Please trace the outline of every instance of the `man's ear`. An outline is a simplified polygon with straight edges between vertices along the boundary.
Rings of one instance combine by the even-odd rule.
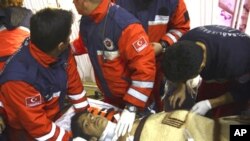
[[[88,141],[97,141],[99,140],[95,137],[91,137]]]
[[[58,50],[64,50],[65,46],[63,42],[60,42],[58,45]]]

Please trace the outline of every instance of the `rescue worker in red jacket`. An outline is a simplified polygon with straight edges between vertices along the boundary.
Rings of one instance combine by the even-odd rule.
[[[73,0],[78,13],[82,15],[80,26],[80,37],[73,42],[73,49],[76,54],[88,53],[95,72],[95,76],[97,80],[97,84],[104,95],[104,101],[120,108],[124,109],[118,122],[117,135],[125,134],[125,132],[130,131],[135,118],[135,115],[138,110],[143,110],[148,105],[155,78],[155,56],[153,48],[149,41],[148,37],[142,26],[135,17],[124,9],[107,0]]]
[[[31,140],[50,141],[60,140],[58,141],[68,141],[71,137],[71,133],[55,125],[54,121],[56,116],[60,111],[65,101],[65,96],[67,95],[72,103],[76,111],[85,110],[88,106],[85,95],[86,93],[81,82],[72,53],[69,48],[69,36],[71,32],[72,17],[72,13],[64,10],[54,9],[47,8],[38,12],[32,16],[30,24],[31,37],[26,39],[23,43],[19,51],[9,58],[0,77],[0,96],[6,114],[7,122],[8,141],[15,141],[20,140],[27,141]]]
[[[29,26],[30,18],[32,15],[32,11],[28,9],[22,7],[23,3],[23,0],[1,0],[0,3],[0,42],[1,40],[0,49],[0,71],[1,71],[5,61],[7,60],[9,56],[13,54],[21,45],[25,38],[29,36]],[[5,124],[3,120],[3,116],[2,118],[0,114],[0,134],[1,134],[5,128]],[[0,102],[0,113],[2,113],[3,109],[1,99]],[[2,135],[0,135],[0,140],[4,140]]]
[[[24,0],[3,0],[1,1],[0,2],[0,38],[1,42],[0,53],[0,69],[1,69],[6,59],[16,51],[21,45],[21,44],[25,38],[29,36],[29,26],[30,18],[32,15],[32,11],[28,9],[22,7],[23,1]]]
[[[156,66],[157,69],[155,82],[154,87],[152,93],[154,94],[154,98],[156,103],[156,107],[155,107],[157,111],[161,111],[163,107],[160,96],[163,94],[164,84],[163,80],[164,76],[161,70],[160,63],[162,59],[162,53],[166,48],[174,43],[185,33],[190,29],[190,23],[189,16],[184,0],[114,0],[116,3],[130,12],[137,18],[140,20],[143,26],[149,37],[149,40],[152,44],[154,46],[157,57]]]

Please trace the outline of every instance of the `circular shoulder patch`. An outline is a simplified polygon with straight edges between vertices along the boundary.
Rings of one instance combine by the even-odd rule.
[[[108,38],[105,38],[103,41],[103,43],[107,50],[113,50],[114,49],[114,45],[112,40]]]

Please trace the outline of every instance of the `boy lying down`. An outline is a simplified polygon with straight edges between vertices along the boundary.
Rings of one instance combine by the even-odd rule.
[[[215,122],[214,120],[204,117],[188,111],[182,110],[178,110],[170,112],[162,112],[150,115],[150,116],[139,119],[136,120],[133,125],[132,131],[124,136],[117,138],[116,139],[114,131],[116,126],[116,123],[109,120],[103,116],[93,113],[86,111],[72,115],[71,122],[70,124],[72,129],[73,137],[78,137],[83,138],[88,141],[147,141],[151,141],[155,140],[160,141],[172,140],[177,141],[198,141],[202,140],[207,141],[215,141],[213,140],[228,141],[229,139],[229,124],[239,124],[243,122],[236,121],[232,118],[222,118],[218,121]],[[249,119],[248,122],[249,125]]]
[[[102,102],[102,101],[89,98],[87,98],[87,100],[90,106],[88,109],[89,112],[94,114],[95,115],[100,115],[105,117],[109,120],[113,122],[117,122],[117,121],[120,117],[120,116],[119,112],[121,111],[120,109],[110,104]],[[63,128],[68,131],[71,131],[71,119],[75,114],[74,108],[72,107],[73,106],[69,107],[65,113],[58,118],[55,122],[59,127]]]

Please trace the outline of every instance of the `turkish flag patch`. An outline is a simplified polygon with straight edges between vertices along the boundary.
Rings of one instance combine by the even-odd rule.
[[[40,94],[37,95],[32,97],[29,97],[25,98],[26,104],[27,107],[31,107],[36,106],[42,103],[42,99]]]
[[[137,52],[139,52],[143,50],[144,48],[148,46],[148,44],[145,39],[144,37],[140,37],[140,39],[139,39],[133,43],[133,46]]]

